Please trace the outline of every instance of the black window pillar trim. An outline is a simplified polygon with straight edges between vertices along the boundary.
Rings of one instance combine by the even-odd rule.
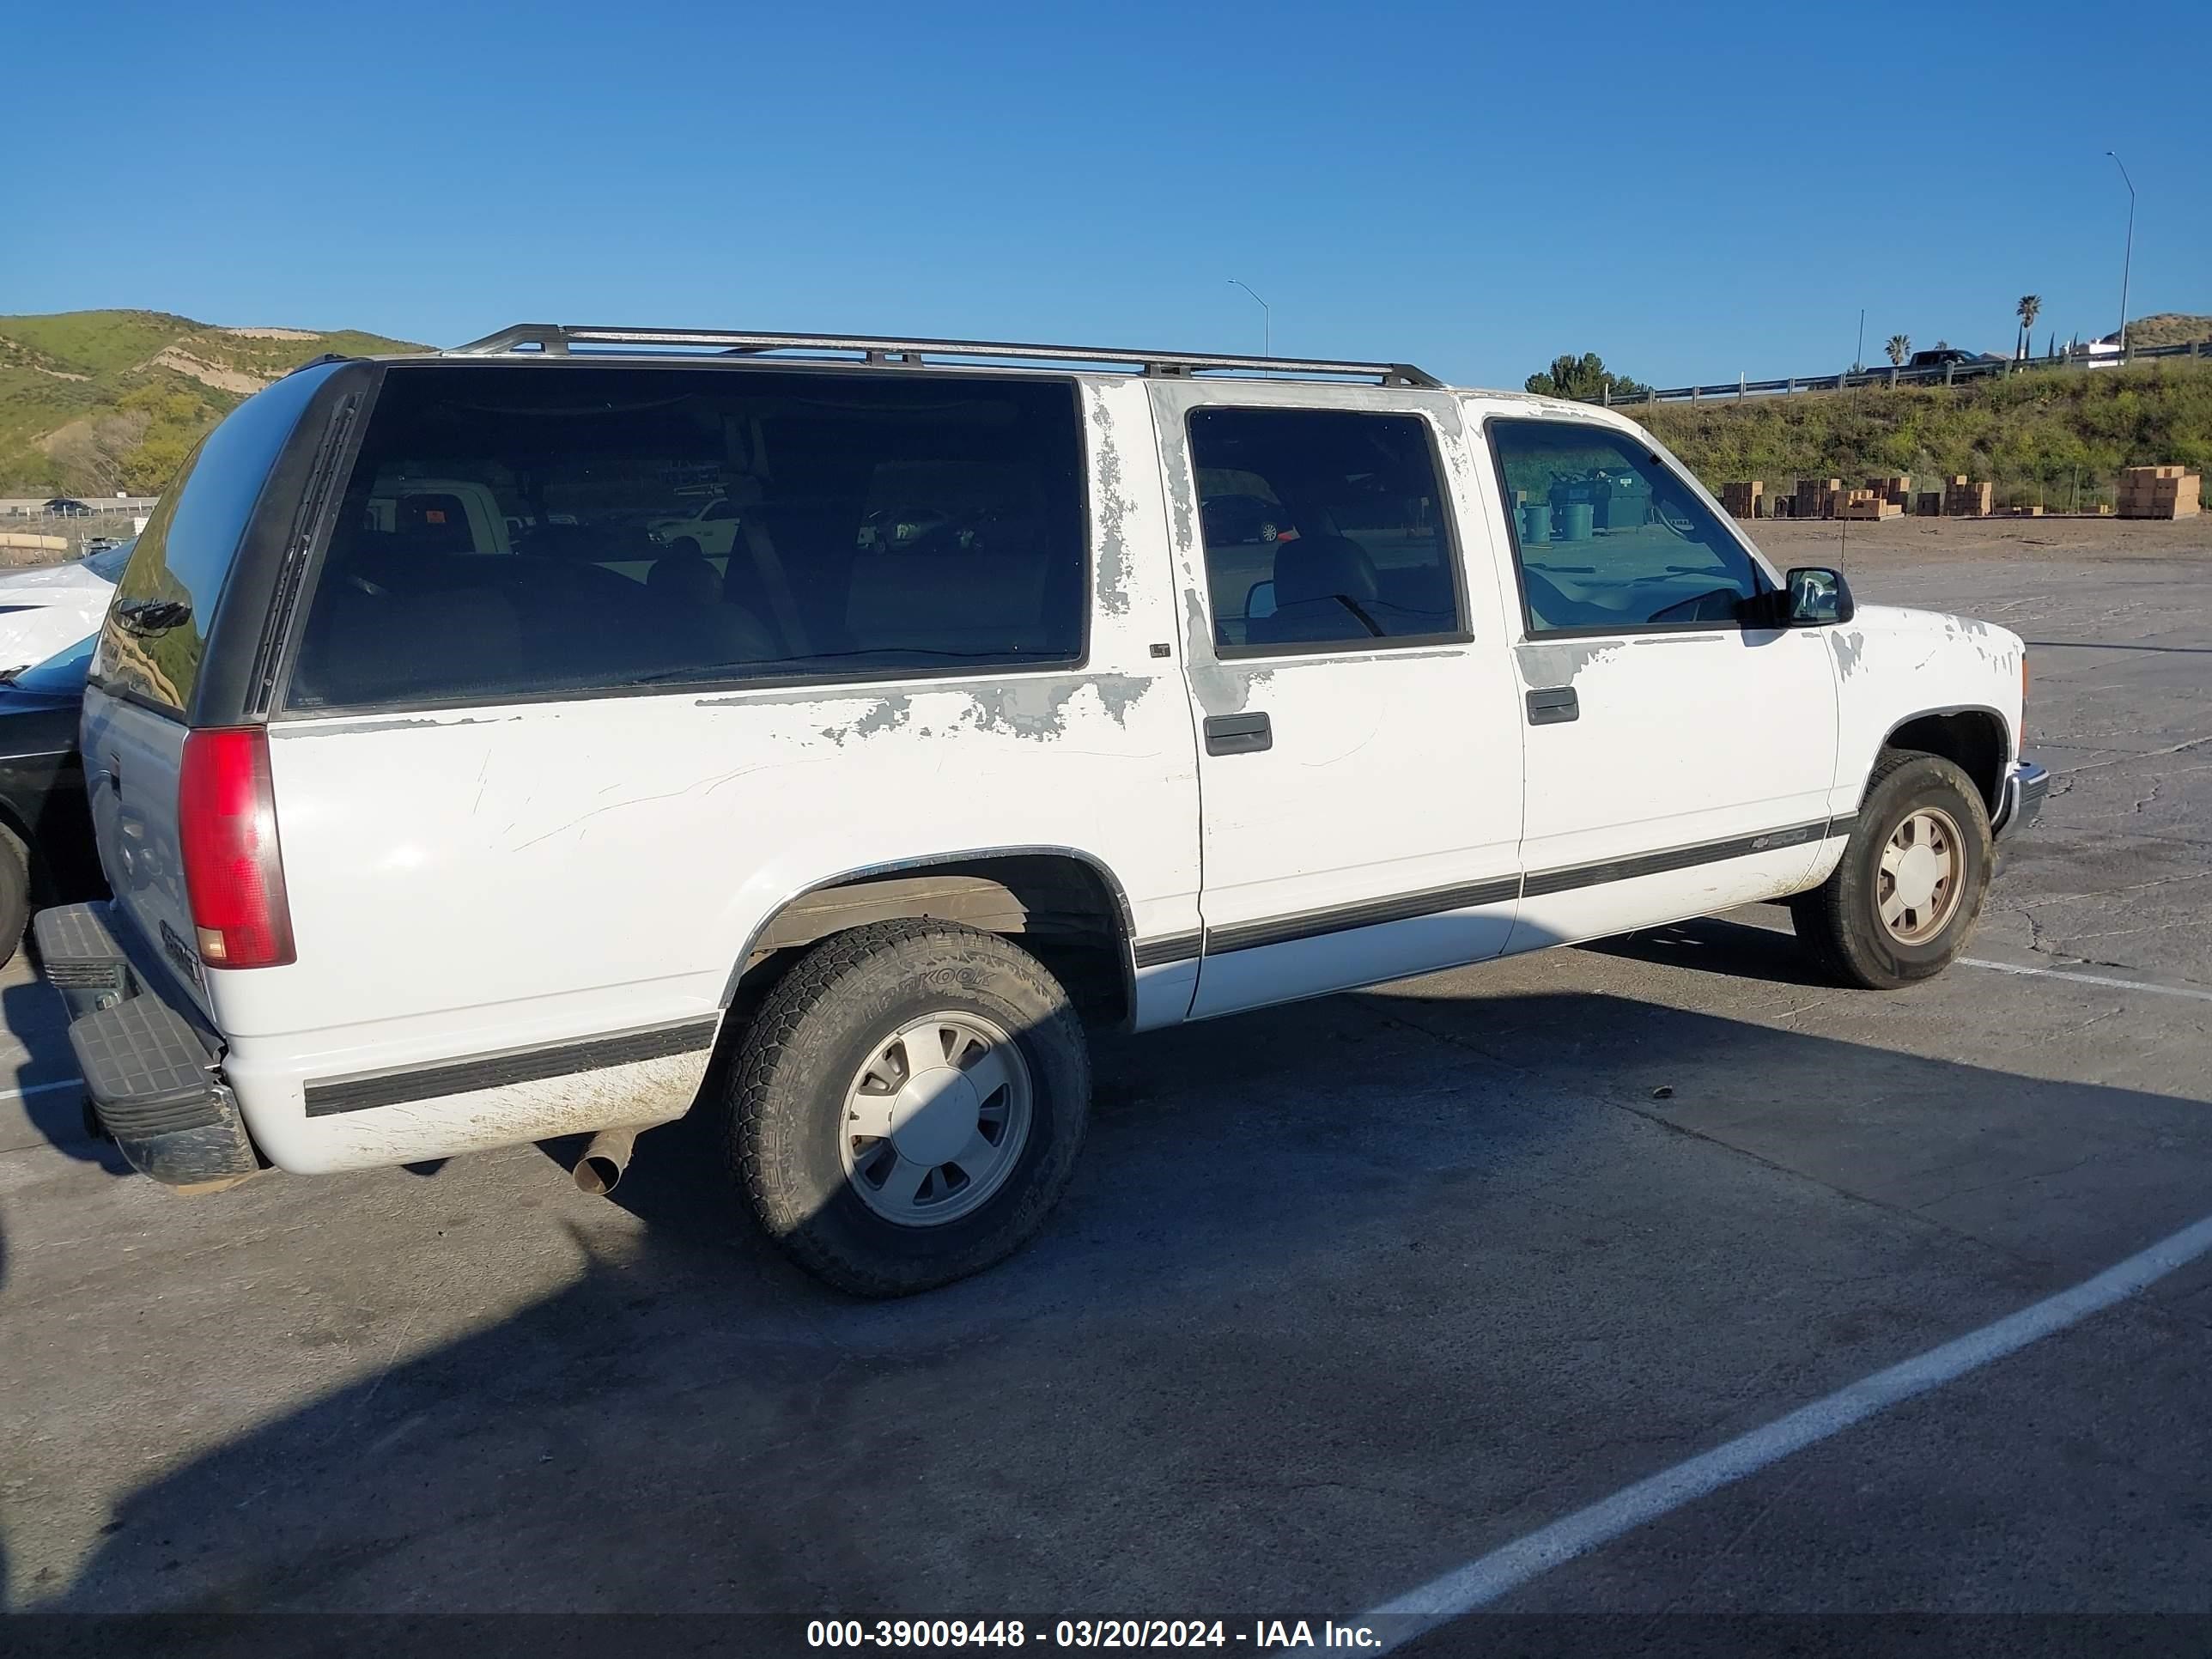
[[[310,547],[319,543],[335,505],[335,483],[357,437],[368,396],[384,372],[380,365],[352,360],[332,367],[303,411],[268,475],[223,583],[185,719],[193,726],[236,726],[264,722],[270,705],[268,693],[283,649]],[[352,431],[334,444],[334,424],[350,410]]]

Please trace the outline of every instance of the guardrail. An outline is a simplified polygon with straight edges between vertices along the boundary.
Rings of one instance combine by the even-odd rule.
[[[1958,363],[1915,369],[1894,367],[1857,373],[1660,389],[1646,389],[1642,395],[1622,398],[1606,393],[1589,401],[1617,407],[1637,407],[1659,403],[1696,402],[1901,385],[1954,385],[1960,381],[2035,370],[2103,368],[2154,359],[2181,357],[2212,361],[2212,339],[2172,345],[2130,348],[2126,352],[2100,355],[2076,354],[2051,357]]]
[[[79,500],[67,497],[40,498],[0,498],[0,519],[14,520],[32,519],[64,520],[111,514],[149,515],[159,503],[160,496],[113,496],[96,495]],[[47,505],[49,499],[73,500],[73,507],[58,512]]]

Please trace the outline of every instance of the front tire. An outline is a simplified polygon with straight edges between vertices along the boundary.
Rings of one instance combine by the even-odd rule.
[[[1866,988],[1891,989],[1932,978],[1964,951],[1978,916],[1994,866],[1986,805],[1966,773],[1949,759],[1913,751],[1884,750],[1878,760],[1843,858],[1825,884],[1790,901],[1796,933],[1820,969],[1843,983]]]
[[[810,1272],[846,1291],[874,1298],[913,1294],[971,1274],[1009,1255],[1036,1232],[1067,1185],[1087,1121],[1091,1080],[1084,1031],[1062,987],[1036,960],[1000,936],[939,921],[910,920],[858,927],[815,945],[770,992],[745,1036],[729,1091],[729,1152],[754,1212],[769,1237]]]

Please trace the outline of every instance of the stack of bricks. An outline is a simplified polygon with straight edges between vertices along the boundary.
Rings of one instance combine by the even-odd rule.
[[[1915,513],[1918,516],[1938,516],[1942,514],[1943,503],[1942,491],[1919,491],[1916,497]]]
[[[1990,512],[1993,496],[1993,484],[1987,481],[1970,483],[1966,475],[1954,475],[1948,478],[1943,494],[1943,514],[1948,516],[1988,516]]]
[[[1833,477],[1824,480],[1800,478],[1796,484],[1794,516],[1802,519],[1832,517],[1842,497],[1841,479]]]
[[[2043,505],[2016,505],[1996,509],[1992,516],[2027,517],[2042,517],[2045,512]]]
[[[1900,512],[1909,510],[1911,505],[1911,479],[1910,475],[1892,475],[1869,478],[1868,486],[1877,496],[1898,507]]]
[[[2118,500],[2118,516],[2123,518],[2172,520],[2196,516],[2201,510],[2201,477],[2179,465],[2130,467],[2124,471]]]
[[[1740,520],[1765,517],[1763,480],[1753,480],[1747,483],[1728,483],[1723,484],[1721,495],[1723,507],[1733,516]]]

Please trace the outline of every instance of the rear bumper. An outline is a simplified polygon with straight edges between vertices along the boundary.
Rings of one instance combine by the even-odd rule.
[[[232,1091],[222,1078],[222,1042],[191,1012],[179,1009],[163,995],[161,976],[136,962],[117,931],[128,925],[108,902],[97,902],[48,908],[37,915],[34,931],[43,970],[68,1006],[71,1017],[69,1036],[98,1121],[135,1169],[167,1185],[189,1186],[252,1174],[262,1167]]]
[[[2048,798],[2051,780],[2048,770],[2039,763],[2024,757],[2017,763],[2005,781],[1997,813],[1992,823],[1993,834],[2001,837],[2031,829],[2039,818]]]

